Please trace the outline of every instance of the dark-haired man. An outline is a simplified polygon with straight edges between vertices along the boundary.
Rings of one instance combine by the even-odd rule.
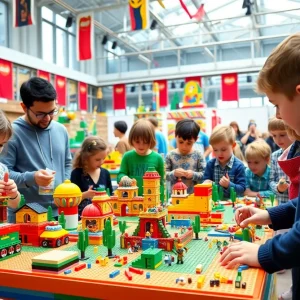
[[[21,194],[25,195],[26,203],[37,202],[46,208],[51,205],[56,216],[57,208],[53,203],[53,195],[40,195],[38,188],[48,186],[55,179],[55,187],[66,179],[70,178],[71,166],[71,158],[68,135],[64,126],[53,120],[53,118],[58,112],[56,104],[56,92],[52,85],[47,81],[37,77],[33,77],[21,85],[20,92],[22,100],[21,106],[25,114],[14,121],[13,126],[14,133],[12,137],[5,147],[4,154],[1,160],[8,168],[10,172],[10,178],[15,181]],[[10,222],[14,222],[14,214],[10,209],[8,217]],[[48,171],[53,169],[53,173]]]

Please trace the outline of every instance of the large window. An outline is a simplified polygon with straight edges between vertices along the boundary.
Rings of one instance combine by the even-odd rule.
[[[76,59],[76,47],[75,28],[75,24],[68,28],[65,27],[66,23],[66,19],[60,15],[56,14],[52,11],[46,7],[42,7],[42,37],[43,59],[50,63],[54,63],[62,67],[66,67],[78,70],[79,65]]]
[[[73,111],[77,111],[78,109],[78,99],[77,94],[78,96],[78,91],[77,82],[72,80],[68,80],[68,110]]]
[[[4,3],[0,1],[0,29],[1,27],[0,34],[0,46],[8,46],[8,30],[7,5]]]
[[[37,75],[36,70],[31,69],[26,67],[15,65],[14,64],[13,71],[13,76],[14,96],[14,100],[21,101],[20,92],[20,88],[23,82],[27,81],[28,80],[32,77]]]

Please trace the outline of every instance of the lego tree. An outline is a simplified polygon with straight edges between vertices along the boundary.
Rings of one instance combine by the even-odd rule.
[[[213,183],[212,190],[212,199],[215,204],[219,201],[219,200],[218,186],[217,185]]]
[[[224,194],[223,187],[221,186],[219,186],[219,192],[218,190],[219,194],[219,200],[223,200],[224,198]]]
[[[61,225],[63,229],[65,229],[66,221],[66,219],[64,215],[64,211],[63,213],[62,211],[58,218],[58,221],[60,225]]]
[[[200,216],[198,215],[194,217],[196,218],[195,219],[192,225],[193,226],[193,230],[195,234],[195,236],[197,240],[199,239],[199,235],[198,235],[201,229]]]
[[[230,190],[230,198],[232,202],[232,206],[234,207],[235,206],[236,198],[236,190],[235,192],[234,187],[231,187]]]
[[[273,194],[274,193],[270,194],[270,197],[271,205],[274,206],[275,195]]]
[[[122,249],[126,248],[124,236],[126,228],[127,228],[126,221],[119,221],[119,228],[121,232],[120,241],[120,245]]]
[[[53,211],[51,206],[48,206],[47,217],[47,221],[53,221],[54,220],[53,215]]]
[[[249,228],[243,228],[242,231],[242,237],[243,241],[251,242],[251,236]]]
[[[108,250],[108,256],[109,258],[113,257],[112,252],[113,247],[114,249],[116,239],[115,236],[115,230],[113,230],[111,224],[110,220],[106,220],[104,230],[102,231],[103,237],[103,244]]]
[[[78,237],[77,246],[81,253],[81,257],[80,258],[81,260],[85,260],[89,258],[87,257],[85,257],[85,251],[87,247],[89,244],[88,228],[83,231],[79,232]]]
[[[21,193],[21,198],[19,204],[18,203],[18,208],[20,208],[24,206],[26,202],[25,199],[24,195],[22,194]]]

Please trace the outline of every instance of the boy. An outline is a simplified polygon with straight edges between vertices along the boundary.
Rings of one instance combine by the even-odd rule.
[[[271,150],[269,146],[266,142],[262,140],[258,140],[253,142],[246,147],[245,156],[248,166],[246,170],[246,189],[244,193],[245,196],[255,197],[259,195],[263,197],[268,197],[273,193],[270,189],[269,185],[270,173],[270,168],[267,164],[270,162]]]
[[[166,162],[166,179],[170,182],[172,186],[177,182],[177,178],[181,178],[183,182],[187,185],[188,189],[187,190],[188,194],[193,193],[195,184],[200,183],[203,177],[205,167],[206,163],[203,156],[199,150],[192,149],[197,139],[200,129],[199,125],[193,120],[189,119],[185,119],[180,121],[176,125],[175,134],[177,149],[173,150],[167,154],[165,162]]]
[[[216,158],[211,159],[207,164],[204,175],[204,181],[208,182],[212,181],[219,185],[223,187],[224,196],[229,199],[230,193],[230,188],[233,186],[238,195],[243,195],[246,187],[245,167],[243,163],[233,155],[233,149],[236,145],[235,138],[235,134],[233,128],[229,126],[220,125],[215,127],[210,138],[210,144],[212,147]]]
[[[290,228],[290,231],[282,235],[277,235],[262,245],[254,243],[241,242],[230,245],[221,257],[220,261],[222,265],[227,265],[228,268],[233,267],[237,264],[245,264],[255,267],[260,267],[269,273],[273,273],[280,270],[292,268],[293,290],[293,299],[300,299],[300,258],[299,254],[300,248],[300,209],[298,206],[300,199],[300,194],[298,198],[276,207],[265,210],[261,210],[253,207],[244,207],[237,210],[235,214],[237,224],[244,228],[250,223],[264,225],[271,224],[274,230]],[[274,104],[276,108],[276,117],[283,120],[300,137],[300,81],[299,72],[300,50],[300,34],[294,34],[286,39],[271,53],[259,75],[257,85],[259,91],[266,94],[270,102]],[[293,145],[295,149],[293,152],[295,158],[300,154],[300,142],[296,141]],[[299,169],[299,162],[297,166]]]
[[[277,146],[281,148],[280,149],[272,153],[271,160],[270,187],[275,194],[279,204],[286,203],[289,199],[288,191],[289,187],[289,178],[283,171],[280,167],[278,163],[278,158],[282,155],[283,151],[289,147],[292,143],[292,142],[287,133],[285,125],[283,121],[274,117],[269,120],[268,127],[269,132]]]

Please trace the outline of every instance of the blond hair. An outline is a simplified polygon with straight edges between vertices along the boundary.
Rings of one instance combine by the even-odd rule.
[[[88,136],[83,142],[81,148],[76,154],[73,163],[73,168],[83,168],[84,173],[86,173],[87,164],[86,163],[88,158],[98,153],[98,152],[107,151],[107,145],[103,139],[95,136]]]
[[[133,142],[136,141],[142,140],[144,143],[149,144],[151,150],[155,147],[156,143],[154,127],[152,125],[148,120],[144,119],[138,119],[133,125],[130,131],[128,140],[130,145],[133,147]]]
[[[11,123],[5,114],[1,109],[0,111],[0,136],[3,137],[7,140],[9,140],[13,133],[13,131]]]
[[[235,132],[233,128],[231,126],[227,125],[217,125],[213,130],[209,140],[209,142],[211,145],[215,145],[216,144],[224,141],[229,143],[233,145],[235,142]]]
[[[285,95],[291,101],[295,95],[296,91],[296,86],[300,84],[300,69],[299,65],[300,55],[300,34],[296,33],[288,37],[275,48],[267,59],[262,69],[259,74],[257,81],[257,85],[256,89],[258,92],[265,93],[271,92],[276,93],[281,93]]]
[[[233,152],[234,156],[238,158],[240,160],[245,164],[246,164],[246,161],[244,156],[241,150],[241,148],[239,144],[237,142],[234,148],[233,147]]]
[[[291,128],[287,125],[286,126],[286,130],[288,135],[291,140],[296,141],[300,141],[300,137],[296,132],[295,130]]]
[[[268,130],[269,132],[274,131],[286,131],[286,126],[283,120],[279,119],[278,120],[275,116],[271,118],[270,117],[268,124]]]
[[[246,148],[245,152],[245,156],[246,160],[258,158],[261,158],[269,160],[271,155],[271,149],[270,147],[264,140],[260,139],[249,144]]]

